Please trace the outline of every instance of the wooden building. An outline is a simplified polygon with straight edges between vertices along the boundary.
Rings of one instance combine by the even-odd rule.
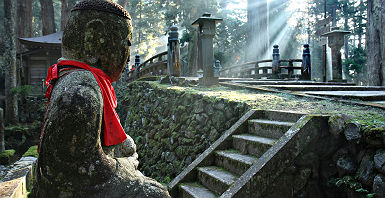
[[[32,85],[33,89],[32,94],[41,94],[45,92],[44,82],[47,75],[47,71],[50,66],[57,63],[57,61],[61,56],[62,31],[55,33],[39,37],[29,38],[19,38],[20,43],[23,44],[26,50],[22,53],[18,53],[18,62],[20,63],[21,69],[20,76],[22,84]]]

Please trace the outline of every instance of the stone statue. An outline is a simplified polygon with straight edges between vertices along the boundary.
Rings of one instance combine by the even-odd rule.
[[[132,35],[132,28],[129,14],[122,7],[110,0],[86,0],[75,5],[73,9],[63,34],[62,47],[62,61],[50,68],[48,77],[49,88],[47,92],[49,100],[42,131],[38,160],[35,170],[32,197],[109,197],[170,197],[165,187],[150,178],[143,176],[141,172],[137,170],[138,163],[135,143],[122,129],[114,109],[116,105],[116,98],[111,83],[119,79],[123,72],[129,56],[129,48]],[[117,122],[119,126],[109,126],[111,120]],[[107,113],[106,107],[110,108]]]

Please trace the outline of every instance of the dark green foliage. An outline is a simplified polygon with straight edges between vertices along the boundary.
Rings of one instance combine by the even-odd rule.
[[[359,75],[358,74],[362,72],[362,70],[366,63],[366,52],[363,48],[359,47],[355,47],[352,51],[351,56],[344,61],[343,64],[346,69],[346,74],[351,78],[355,78]]]
[[[10,164],[12,160],[14,157],[16,151],[12,149],[8,150],[6,150],[0,153],[0,164],[6,165]]]
[[[215,60],[218,60],[222,63],[220,64],[224,64],[228,61],[228,57],[226,56],[224,52],[215,52],[214,55]]]
[[[328,183],[328,184],[332,186],[336,186],[338,188],[342,188],[342,187],[350,189],[354,191],[363,195],[366,195],[367,198],[373,197],[374,194],[369,193],[369,191],[363,187],[361,183],[358,181],[356,177],[350,176],[345,176],[341,178],[331,178]]]
[[[185,30],[184,29],[182,36],[180,40],[180,44],[183,46],[186,42],[189,43],[192,39],[193,36],[190,34],[192,33],[190,33]]]
[[[11,88],[11,93],[14,94],[15,94],[21,97],[25,97],[29,95],[32,91],[32,86],[30,85],[23,85],[21,86],[17,86],[12,89]]]

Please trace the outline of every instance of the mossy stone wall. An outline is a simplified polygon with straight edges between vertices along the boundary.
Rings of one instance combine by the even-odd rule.
[[[127,85],[120,85],[117,91],[117,95],[119,103],[118,107],[118,111],[122,124],[126,132],[136,141],[140,164],[139,168],[145,175],[153,178],[161,182],[168,183],[175,177],[229,128],[245,113],[249,110],[249,106],[244,103],[229,101],[224,99],[204,96],[197,93],[181,91],[176,89],[170,89],[153,82],[134,82]]]

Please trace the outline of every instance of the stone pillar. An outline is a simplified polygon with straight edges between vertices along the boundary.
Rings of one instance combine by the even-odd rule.
[[[279,64],[280,55],[279,52],[279,47],[278,45],[274,45],[273,48],[273,52],[272,57],[273,55],[272,66],[272,73],[274,78],[278,78],[278,74],[280,73]]]
[[[200,64],[203,68],[203,77],[199,79],[200,84],[206,86],[213,85],[218,83],[218,77],[214,77],[214,59],[213,42],[213,38],[215,34],[216,28],[216,24],[223,20],[219,18],[214,18],[210,16],[212,15],[207,13],[200,17],[191,25],[198,26],[198,35],[199,33],[198,40],[198,67]]]
[[[181,75],[180,55],[180,47],[179,40],[178,35],[179,37],[177,26],[172,26],[170,29],[168,40],[168,59],[167,70],[167,74],[177,77],[180,77]]]
[[[140,56],[138,53],[136,56],[135,54],[135,58],[134,71],[134,79],[137,79],[138,77],[138,72],[140,71],[138,71],[140,63]]]
[[[305,44],[304,47],[303,51],[303,55],[301,71],[301,79],[306,80],[311,80],[311,62],[310,51],[309,44]]]
[[[331,32],[326,33],[321,36],[326,36],[328,39],[328,44],[331,49],[332,53],[332,80],[329,81],[341,82],[343,81],[342,76],[342,70],[341,51],[340,53],[341,48],[344,44],[344,35],[349,34],[351,33],[348,31],[339,30],[339,28],[337,27],[333,27]]]

